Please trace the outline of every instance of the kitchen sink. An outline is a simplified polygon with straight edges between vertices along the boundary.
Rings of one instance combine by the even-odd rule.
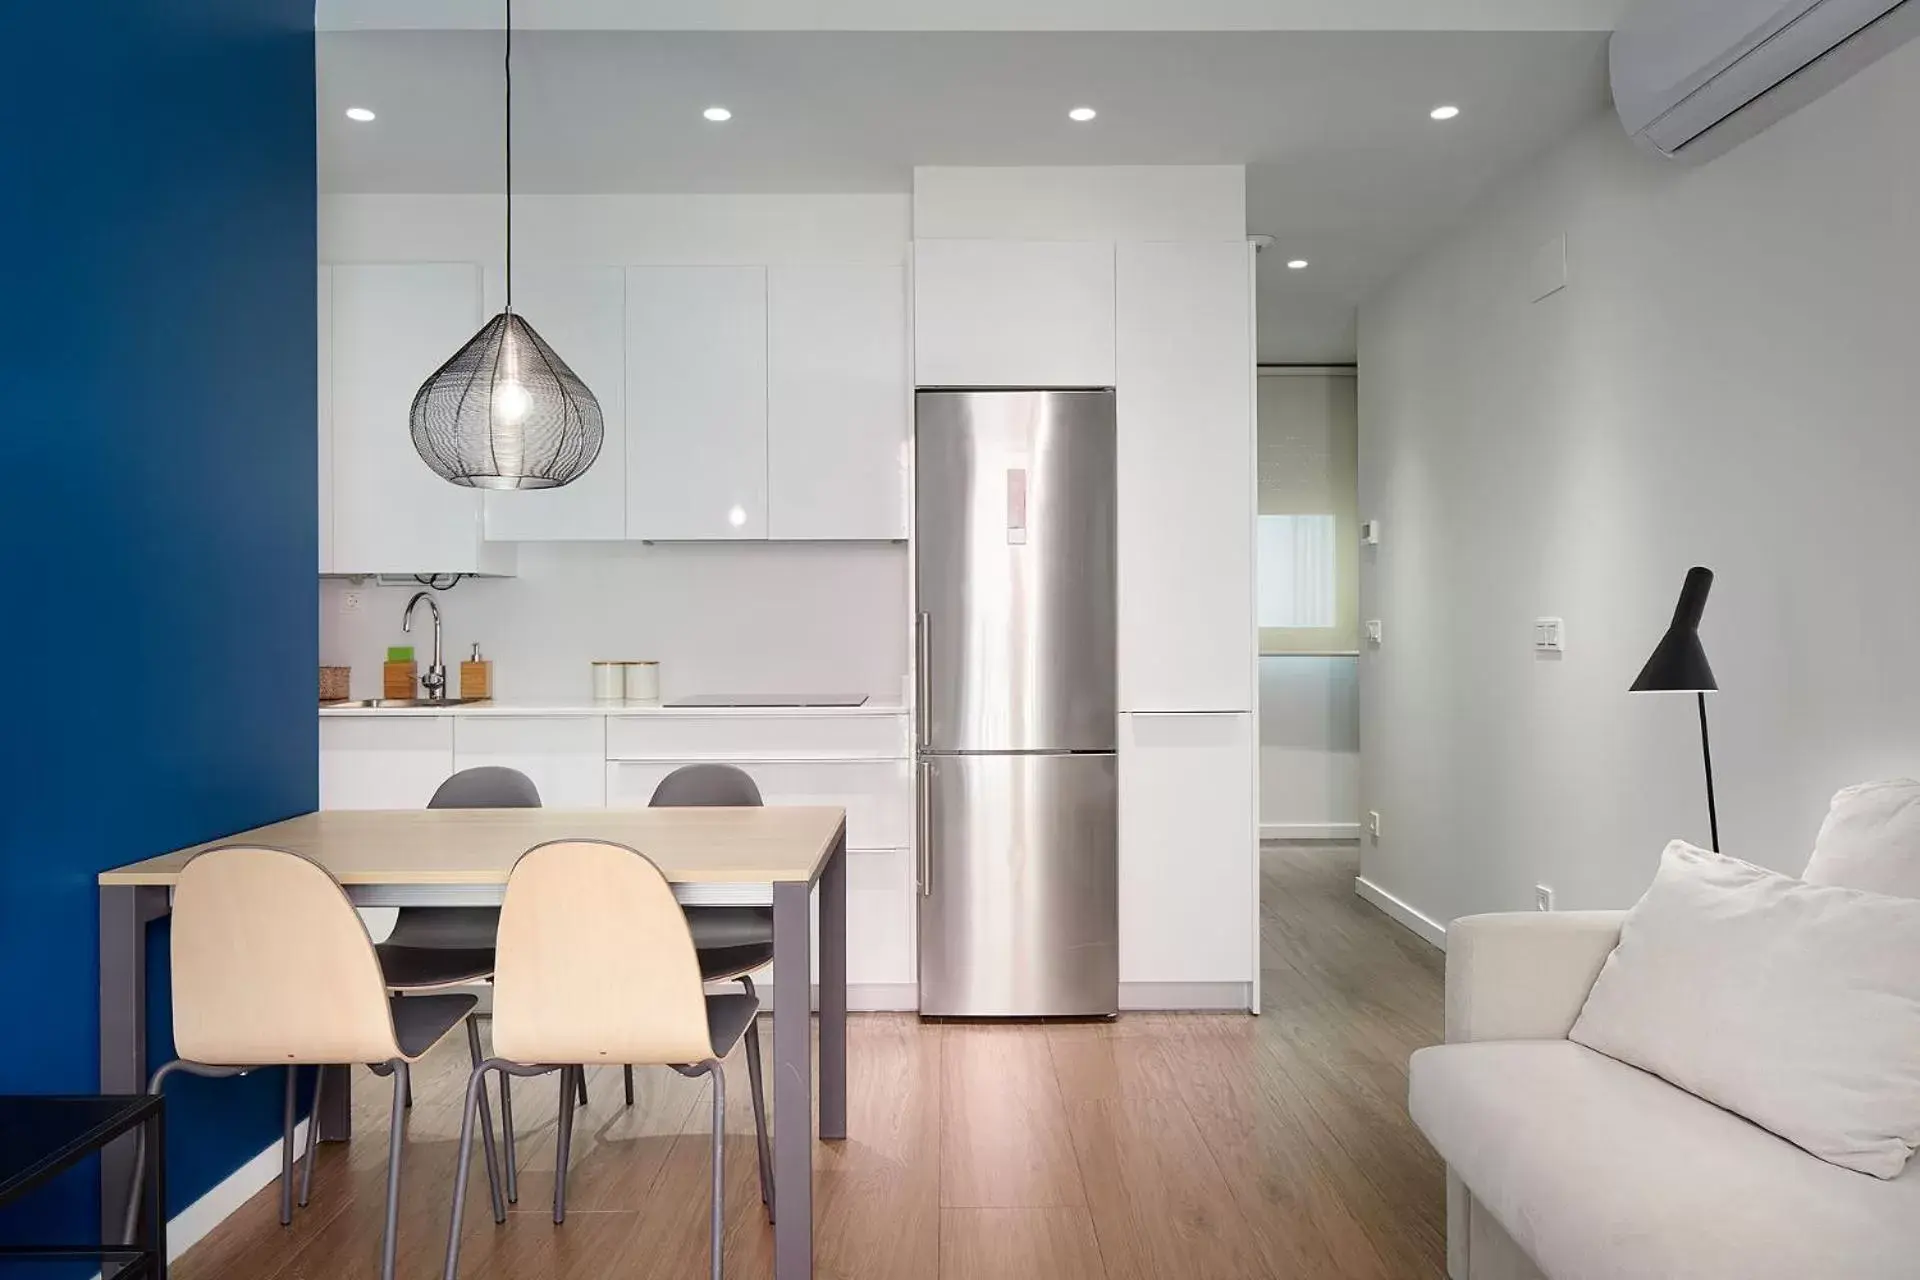
[[[333,709],[414,709],[452,707],[487,702],[486,698],[462,698],[422,699],[375,699],[347,700],[323,702],[319,704],[322,708]]]

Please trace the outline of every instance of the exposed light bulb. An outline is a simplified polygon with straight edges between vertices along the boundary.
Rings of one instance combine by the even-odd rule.
[[[531,405],[531,398],[523,384],[514,380],[507,380],[496,385],[493,391],[492,401],[493,415],[496,421],[503,425],[512,426],[518,425],[525,417]]]

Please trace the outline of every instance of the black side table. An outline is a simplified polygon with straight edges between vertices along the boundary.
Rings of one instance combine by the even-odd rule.
[[[47,1260],[67,1258],[97,1259],[108,1280],[165,1280],[167,1261],[164,1168],[164,1104],[159,1096],[56,1096],[0,1095],[0,1205],[14,1199],[45,1183],[123,1134],[145,1126],[145,1204],[143,1240],[87,1244],[0,1246],[0,1263],[15,1258]]]

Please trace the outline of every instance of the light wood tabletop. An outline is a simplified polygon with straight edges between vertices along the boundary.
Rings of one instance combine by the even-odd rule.
[[[558,839],[600,839],[627,845],[649,856],[674,883],[741,884],[815,880],[833,852],[845,822],[845,810],[837,807],[770,806],[754,808],[396,810],[386,811],[334,810],[311,813],[100,873],[100,885],[173,885],[190,857],[208,848],[239,844],[262,845],[298,853],[320,864],[344,885],[480,885],[504,883],[518,857],[534,845]]]

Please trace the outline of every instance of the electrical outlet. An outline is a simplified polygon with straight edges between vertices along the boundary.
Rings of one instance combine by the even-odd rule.
[[[1382,825],[1381,814],[1377,811],[1368,811],[1366,825],[1368,833],[1376,840],[1381,836]]]
[[[1371,645],[1378,646],[1382,644],[1383,630],[1382,621],[1378,619],[1369,619],[1364,624],[1364,630],[1366,638]]]
[[[361,611],[363,601],[361,592],[353,590],[349,590],[342,593],[340,600],[340,611],[344,614],[355,614]]]
[[[1554,911],[1554,890],[1549,886],[1540,884],[1535,886],[1534,893],[1536,910],[1545,912]]]

